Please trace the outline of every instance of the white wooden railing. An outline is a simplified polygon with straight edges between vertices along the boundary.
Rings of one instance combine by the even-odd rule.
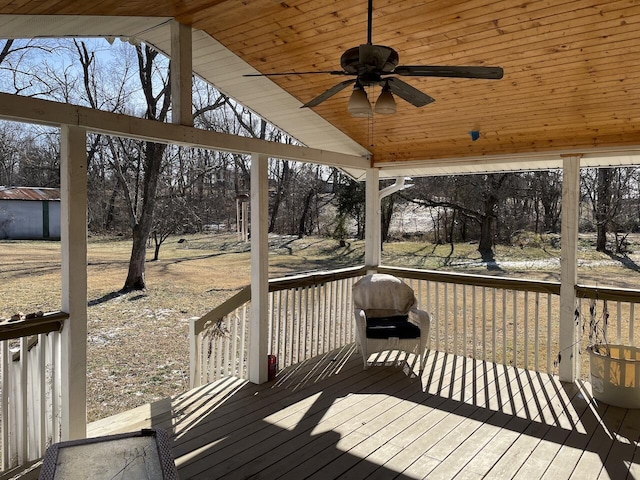
[[[433,314],[430,341],[430,349],[541,372],[556,373],[560,356],[559,337],[560,283],[391,267],[378,267],[376,271],[392,274],[404,280],[414,289],[420,307]],[[351,298],[351,285],[367,271],[363,268],[354,268],[316,275],[304,275],[269,281],[269,352],[277,356],[279,367],[283,368],[353,342],[355,337]],[[193,387],[225,376],[247,377],[247,356],[250,291],[247,287],[227,302],[191,324],[191,380]],[[578,315],[575,320],[582,325],[590,320],[589,302],[593,302],[607,318],[607,340],[612,343],[640,345],[640,329],[636,328],[636,303],[640,303],[640,290],[589,287],[578,285],[576,289]],[[588,332],[584,328],[579,340],[584,347],[588,341]],[[581,362],[588,362],[588,355],[582,355]],[[583,365],[583,377],[589,370]]]
[[[324,273],[292,276],[269,281],[269,352],[277,358],[278,367],[282,368],[302,362],[316,356],[355,342],[355,327],[352,319],[351,288],[357,279],[365,273],[364,268],[351,268]],[[219,307],[199,319],[193,320],[190,325],[190,382],[193,387],[227,376],[248,378],[247,357],[250,310],[250,288],[246,287]]]
[[[43,457],[46,447],[61,440],[61,339],[60,331],[69,314],[58,312],[27,320],[9,321],[0,323],[0,351],[1,365],[0,380],[2,403],[1,417],[2,443],[2,469],[5,471]]]
[[[431,330],[431,349],[487,361],[539,371],[553,372],[558,354],[559,297],[560,284],[555,282],[523,280],[491,276],[417,270],[381,266],[378,271],[398,276],[412,287],[422,308],[432,313],[434,320]]]

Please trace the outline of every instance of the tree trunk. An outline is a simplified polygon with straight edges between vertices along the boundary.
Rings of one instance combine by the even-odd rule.
[[[492,253],[493,242],[492,227],[493,223],[493,219],[491,215],[486,215],[481,218],[481,227],[480,240],[478,248],[478,251],[482,253]]]
[[[145,264],[147,243],[153,227],[153,215],[156,202],[156,192],[163,155],[166,145],[149,142],[145,143],[144,185],[143,202],[140,214],[133,228],[133,242],[127,278],[123,287],[122,291],[141,290],[146,289],[145,276]]]
[[[381,207],[381,242],[384,243],[388,241],[388,236],[390,228],[394,207],[395,202],[394,195],[392,195],[383,200]]]
[[[155,244],[153,261],[157,261],[159,258],[159,251],[161,247],[162,242],[161,239],[160,241],[156,232],[153,232],[154,246]]]
[[[306,197],[304,206],[299,223],[298,232],[298,238],[302,238],[306,233],[306,225],[307,219],[309,215],[310,210],[312,201],[315,194],[315,190],[311,189],[308,193]]]
[[[611,207],[610,202],[610,189],[612,177],[612,169],[608,168],[600,168],[597,172],[597,202],[595,215],[597,236],[596,241],[596,250],[602,252],[607,251],[607,232],[610,220],[609,212]]]
[[[277,187],[271,211],[271,217],[269,222],[268,233],[272,233],[275,231],[277,218],[283,195],[287,195],[289,192],[289,181],[290,173],[289,162],[283,159],[282,168],[282,172],[278,180]]]

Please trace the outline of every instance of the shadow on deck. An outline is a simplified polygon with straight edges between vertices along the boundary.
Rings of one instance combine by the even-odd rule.
[[[417,377],[406,364],[363,369],[360,355],[350,346],[281,371],[275,382],[257,386],[238,379],[229,378],[90,424],[89,437],[154,427],[165,429],[173,438],[173,452],[181,479],[250,478],[355,478],[403,479],[468,478],[640,478],[640,410],[626,410],[595,403],[586,384],[562,384],[553,376],[431,351],[422,379]]]

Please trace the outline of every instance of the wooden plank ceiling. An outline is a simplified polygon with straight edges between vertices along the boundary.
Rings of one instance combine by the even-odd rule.
[[[640,0],[501,0],[442,0],[426,1],[374,0],[373,43],[393,47],[400,55],[400,65],[484,65],[504,67],[503,80],[401,77],[437,100],[419,109],[398,99],[396,115],[374,115],[373,120],[352,118],[346,110],[351,88],[345,89],[313,110],[372,152],[375,162],[406,161],[547,152],[576,152],[601,147],[638,147],[640,143],[640,25]],[[367,0],[196,0],[187,2],[176,0],[137,1],[95,0],[91,2],[24,0],[0,0],[0,14],[57,14],[169,16],[204,31],[261,72],[337,70],[343,51],[367,41]],[[278,85],[304,103],[345,78],[328,75],[292,75],[272,78]],[[473,142],[469,132],[478,129],[481,138]],[[369,96],[374,101],[379,91],[372,91]]]

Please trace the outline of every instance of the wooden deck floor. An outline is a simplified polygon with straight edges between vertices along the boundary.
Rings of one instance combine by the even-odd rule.
[[[640,410],[627,410],[594,403],[585,384],[564,385],[553,376],[432,352],[421,380],[401,366],[381,366],[363,370],[360,356],[350,347],[279,373],[277,381],[259,387],[236,379],[228,379],[91,424],[89,434],[95,436],[152,427],[166,429],[174,439],[173,451],[181,479],[253,478],[322,479],[436,479],[515,478],[640,479]]]

